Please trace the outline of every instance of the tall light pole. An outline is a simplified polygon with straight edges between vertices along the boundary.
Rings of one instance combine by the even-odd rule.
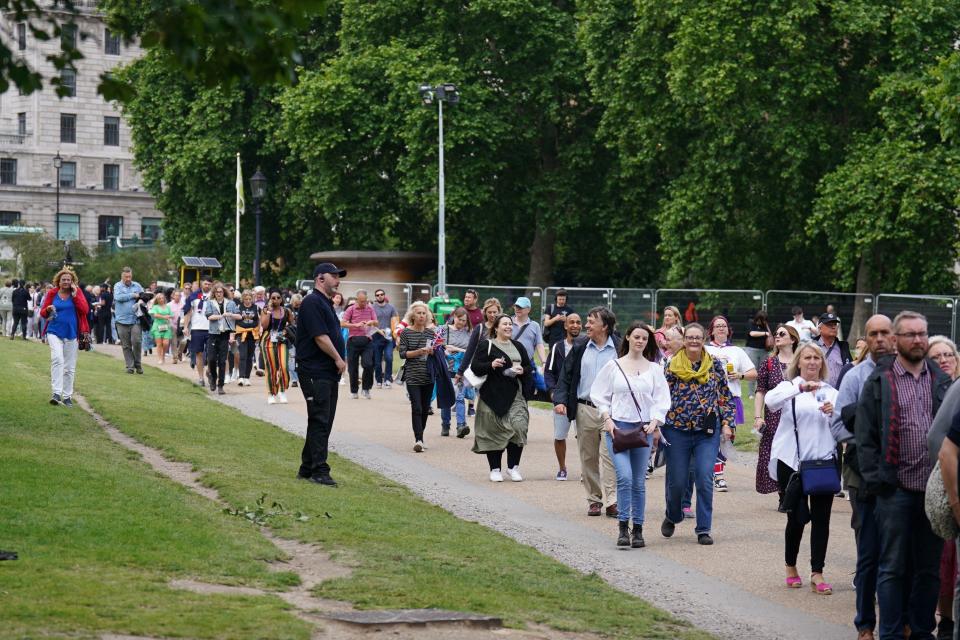
[[[250,179],[251,192],[255,205],[255,254],[253,271],[255,287],[260,285],[260,264],[261,242],[261,204],[265,195],[267,180],[258,167],[256,172]]]
[[[60,207],[60,173],[63,160],[58,151],[56,156],[53,159],[53,164],[56,170],[56,210],[55,221],[56,231],[59,239]]]
[[[437,276],[439,293],[446,293],[445,234],[445,190],[444,167],[443,116],[443,103],[455,104],[459,102],[459,95],[456,85],[447,83],[435,86],[424,84],[419,87],[419,92],[424,105],[431,106],[435,100],[438,104],[439,122],[439,134],[438,147],[439,155],[438,190],[438,269]]]

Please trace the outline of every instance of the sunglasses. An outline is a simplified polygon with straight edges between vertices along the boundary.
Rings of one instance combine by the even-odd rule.
[[[787,337],[789,336],[788,332],[783,331],[779,331],[775,333],[776,337],[782,337],[780,338]]]

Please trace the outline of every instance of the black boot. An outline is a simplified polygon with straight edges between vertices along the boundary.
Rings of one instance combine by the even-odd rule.
[[[938,624],[937,635],[937,640],[945,639],[952,640],[953,636],[954,621],[948,618],[941,618]]]
[[[619,521],[619,534],[617,542],[617,546],[630,546],[629,527],[629,521]]]
[[[632,542],[631,544],[632,548],[641,548],[645,547],[645,542],[643,536],[643,526],[635,523],[632,530]]]

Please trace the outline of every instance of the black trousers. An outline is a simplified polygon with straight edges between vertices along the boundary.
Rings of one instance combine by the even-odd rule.
[[[811,572],[820,574],[823,570],[828,543],[830,518],[834,495],[819,495],[817,496],[805,496],[799,508],[788,514],[785,532],[785,565],[795,567],[806,521],[808,517],[811,524]],[[782,461],[778,461],[777,466],[778,483],[782,493],[785,489],[790,477],[794,471]]]
[[[252,333],[243,333],[243,338],[239,344],[240,368],[240,378],[245,379],[249,379],[253,364],[257,343]]]
[[[364,336],[353,336],[348,339],[347,346],[348,368],[350,387],[351,393],[358,393],[360,384],[359,375],[359,364],[363,365],[362,384],[362,389],[366,391],[372,389],[374,377],[373,363],[374,359],[374,352],[372,340]]]
[[[111,316],[108,312],[107,314],[99,314],[96,316],[95,337],[97,343],[100,344],[112,342],[112,333],[110,328]]]
[[[332,430],[338,399],[338,381],[311,377],[298,370],[299,384],[307,405],[308,418],[306,438],[301,456],[299,475],[303,477],[316,477],[329,474],[330,468],[327,462],[329,437]]]
[[[16,336],[18,326],[22,327],[21,328],[23,338],[26,339],[27,335],[27,322],[29,313],[27,309],[13,309],[12,313],[13,317],[13,322],[11,332],[10,334],[11,338]]]
[[[522,455],[523,447],[511,442],[506,446],[507,456],[507,468],[513,468],[518,466]],[[501,469],[503,450],[498,451],[492,451],[486,453],[490,470]]]
[[[223,387],[225,379],[227,357],[229,352],[229,333],[209,335],[207,349],[207,362],[209,381],[219,387]]]
[[[427,421],[433,387],[432,384],[417,385],[413,384],[406,385],[411,405],[412,415],[412,425],[415,441],[422,441]]]

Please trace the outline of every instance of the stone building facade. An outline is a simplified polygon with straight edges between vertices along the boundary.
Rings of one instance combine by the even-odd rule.
[[[60,49],[61,40],[39,41],[10,14],[0,15],[0,38],[45,78],[43,90],[24,96],[15,87],[0,95],[0,240],[22,229],[41,228],[53,237],[63,240],[78,239],[91,249],[114,238],[158,239],[162,214],[156,209],[154,200],[145,190],[134,166],[131,135],[117,105],[105,101],[97,92],[101,74],[142,56],[142,50],[134,44],[125,45],[120,37],[110,33],[96,9],[95,0],[79,0],[75,3],[81,14],[76,20],[76,33],[64,37],[74,37],[83,59],[76,61],[77,73],[60,74],[61,80],[76,87],[72,96],[60,98],[48,81],[59,74],[45,56]],[[59,174],[59,210],[57,202],[58,173],[54,160],[58,153],[61,159]]]

